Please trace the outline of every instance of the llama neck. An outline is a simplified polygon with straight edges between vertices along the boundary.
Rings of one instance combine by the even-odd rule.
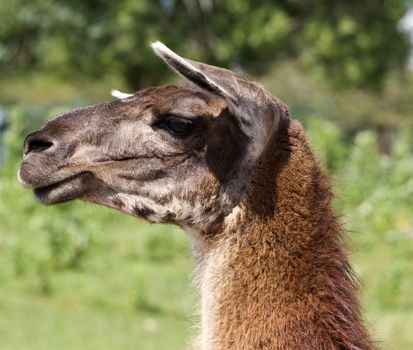
[[[294,123],[286,134],[277,141],[277,153],[262,162],[254,175],[255,182],[249,191],[249,199],[227,218],[227,227],[210,242],[197,249],[198,267],[201,298],[201,327],[200,348],[204,350],[259,349],[364,349],[373,349],[366,332],[360,320],[356,293],[348,262],[340,243],[341,230],[330,207],[331,193],[307,146],[301,127],[298,123]],[[274,172],[274,176],[268,176],[269,172]]]

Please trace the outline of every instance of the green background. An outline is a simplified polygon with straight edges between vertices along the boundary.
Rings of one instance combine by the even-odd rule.
[[[0,165],[0,348],[13,350],[82,349],[183,349],[197,333],[196,290],[192,283],[192,259],[189,240],[180,229],[170,226],[152,225],[105,208],[77,202],[46,208],[37,203],[30,192],[20,187],[16,178],[24,135],[54,115],[68,109],[110,99],[110,87],[130,91],[157,83],[177,80],[149,50],[149,41],[158,39],[190,57],[233,68],[262,83],[288,104],[293,115],[304,123],[313,151],[331,174],[331,181],[337,195],[334,203],[350,239],[347,248],[360,284],[366,324],[382,349],[406,350],[413,348],[413,157],[413,76],[407,65],[409,39],[399,29],[399,22],[411,5],[410,1],[347,1],[336,5],[332,2],[264,1],[259,6],[248,0],[208,1],[30,1],[12,1],[0,3],[0,102],[8,114],[9,127],[0,137],[4,158]]]

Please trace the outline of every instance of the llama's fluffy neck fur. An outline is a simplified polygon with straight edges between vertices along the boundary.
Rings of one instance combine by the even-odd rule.
[[[210,241],[196,247],[197,265],[200,292],[201,334],[199,347],[203,350],[262,349],[292,350],[297,349],[330,349],[367,350],[373,348],[359,316],[359,308],[354,283],[348,261],[341,244],[341,229],[331,208],[331,191],[309,149],[300,123],[293,122],[280,133],[266,152],[254,172],[247,198],[226,220],[226,227]]]

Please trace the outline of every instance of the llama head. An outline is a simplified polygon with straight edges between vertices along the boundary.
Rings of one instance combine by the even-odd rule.
[[[49,121],[39,130],[28,135],[24,143],[24,158],[19,170],[19,180],[25,186],[34,190],[36,197],[45,204],[54,204],[78,198],[111,207],[153,222],[173,223],[205,233],[211,225],[219,223],[241,201],[250,178],[251,171],[285,112],[284,107],[264,88],[228,70],[204,64],[180,57],[162,44],[158,42],[153,45],[154,50],[167,64],[190,82],[188,86],[180,87],[171,85],[147,89],[131,95],[115,93],[120,99],[110,102],[73,110],[62,114]]]

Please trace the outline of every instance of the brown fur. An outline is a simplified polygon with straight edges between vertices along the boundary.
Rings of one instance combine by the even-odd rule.
[[[214,273],[205,289],[205,293],[212,293],[214,300],[212,304],[208,305],[211,327],[202,343],[208,342],[208,349],[272,349],[283,350],[304,349],[347,350],[374,349],[361,320],[355,285],[347,258],[342,247],[342,230],[331,208],[332,193],[326,180],[308,147],[301,125],[293,120],[289,125],[283,128],[264,153],[254,173],[247,200],[242,205],[242,212],[235,225],[222,229],[200,254],[200,281],[210,268]],[[216,267],[216,255],[225,257],[222,266]]]

